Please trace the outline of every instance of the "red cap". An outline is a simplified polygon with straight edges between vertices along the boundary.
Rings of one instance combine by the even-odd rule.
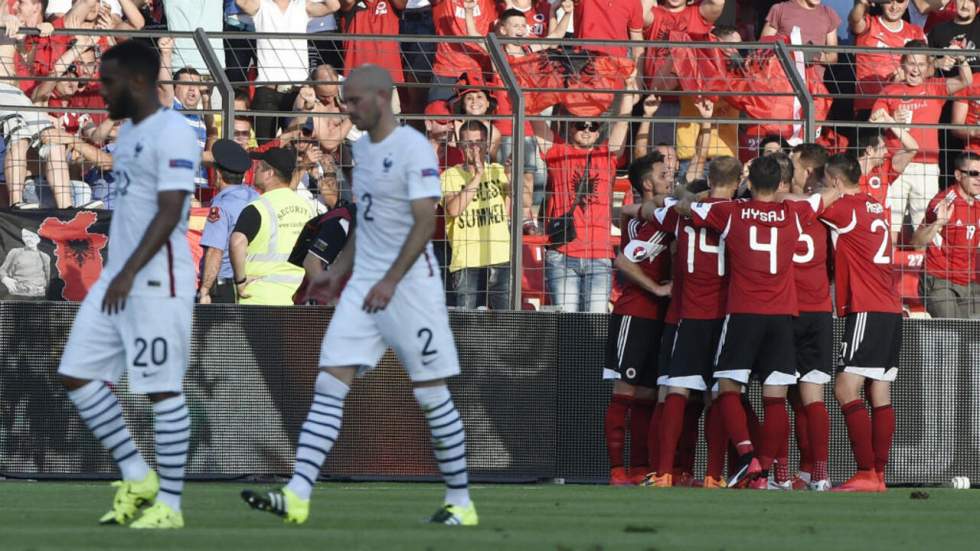
[[[436,100],[427,105],[424,111],[424,115],[441,116],[449,117],[451,114],[447,102],[444,100]],[[434,121],[443,124],[448,124],[452,121],[450,117],[445,119],[437,119]]]

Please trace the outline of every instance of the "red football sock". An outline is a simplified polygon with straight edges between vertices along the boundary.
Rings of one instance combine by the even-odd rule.
[[[782,446],[786,444],[789,424],[788,415],[785,404],[785,398],[763,397],[765,418],[762,430],[762,443],[759,454],[759,460],[763,470],[769,469],[773,461],[778,455]]]
[[[661,419],[660,442],[660,450],[656,471],[659,474],[671,473],[673,468],[675,455],[680,435],[683,427],[685,406],[687,398],[680,394],[670,393],[665,400]]]
[[[884,406],[876,407],[872,409],[872,437],[875,460],[875,470],[883,473],[888,462],[889,454],[895,429],[895,415],[893,407],[889,404]]]
[[[707,443],[707,462],[706,475],[716,478],[721,478],[724,466],[726,453],[728,448],[728,440],[726,436],[724,424],[721,409],[716,404],[712,404],[708,409],[705,421],[705,435]]]
[[[650,421],[656,404],[655,400],[643,399],[633,399],[630,415],[630,469],[642,468],[644,473],[648,472],[648,437]]]
[[[678,443],[674,467],[679,471],[693,474],[696,457],[700,422],[700,418],[704,408],[704,404],[700,400],[694,401],[689,400],[685,406],[683,426],[680,439]]]
[[[747,394],[741,394],[741,402],[745,412],[746,420],[749,433],[752,442],[761,445],[762,437],[761,425],[759,419]]]
[[[605,415],[605,432],[610,468],[622,467],[624,458],[626,417],[633,399],[628,396],[613,394]]]
[[[800,453],[799,470],[806,472],[811,473],[813,468],[813,444],[809,432],[809,424],[807,416],[807,408],[798,400],[791,400],[791,404],[794,412],[794,426],[797,444]]]
[[[652,468],[657,465],[659,458],[659,451],[660,447],[659,440],[660,428],[662,424],[662,415],[664,403],[658,402],[655,407],[649,425],[647,442],[648,450],[648,465]]]
[[[746,412],[743,408],[740,392],[729,391],[721,393],[715,403],[721,408],[727,436],[734,444],[739,455],[750,453],[754,450],[750,436],[746,416]]]
[[[823,400],[806,405],[806,416],[812,453],[813,467],[811,474],[812,480],[829,480],[827,469],[829,454],[829,441],[830,423],[828,411]]]
[[[872,430],[870,417],[863,401],[859,399],[843,405],[841,409],[845,419],[852,448],[858,470],[870,470],[874,467],[875,457],[872,442]]]

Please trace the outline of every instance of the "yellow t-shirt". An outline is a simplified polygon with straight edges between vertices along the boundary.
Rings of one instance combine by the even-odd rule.
[[[479,190],[459,216],[453,217],[446,215],[446,237],[451,246],[452,256],[449,270],[454,272],[464,268],[484,267],[510,261],[510,234],[508,204],[509,184],[504,166],[498,163],[486,164]],[[472,178],[472,174],[465,171],[461,164],[445,170],[441,177],[443,195],[460,192]]]
[[[723,156],[738,157],[738,134],[737,125],[731,124],[718,124],[711,131],[708,159]],[[700,130],[700,123],[678,123],[676,129],[676,148],[678,158],[682,160],[690,160],[694,155]],[[726,118],[737,119],[741,113],[722,99],[716,103],[713,114],[717,118]],[[698,117],[699,113],[695,105],[695,98],[691,96],[682,96],[680,100],[680,117]]]

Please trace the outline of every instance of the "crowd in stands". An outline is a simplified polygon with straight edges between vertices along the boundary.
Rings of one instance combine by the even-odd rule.
[[[191,38],[147,38],[140,30],[239,32],[235,37],[211,42],[235,91],[232,139],[250,152],[289,147],[298,157],[292,185],[319,214],[353,199],[350,194],[350,144],[361,135],[344,116],[341,82],[350,68],[369,62],[387,69],[399,86],[395,112],[426,117],[412,122],[427,134],[442,164],[444,188],[438,251],[452,302],[461,306],[503,308],[510,294],[511,200],[521,193],[524,234],[540,238],[547,302],[566,311],[605,311],[614,286],[615,203],[634,200],[616,184],[632,160],[655,150],[663,155],[662,177],[681,186],[703,181],[711,159],[730,155],[748,161],[760,154],[796,151],[797,171],[807,171],[807,146],[792,127],[712,123],[712,119],[750,118],[754,112],[726,96],[685,94],[691,82],[672,59],[678,51],[648,41],[717,41],[722,65],[742,71],[753,62],[752,49],[740,49],[736,43],[775,39],[829,48],[805,53],[806,77],[826,87],[827,110],[819,143],[831,153],[848,152],[861,159],[868,192],[892,209],[894,243],[911,248],[943,248],[942,239],[923,229],[937,220],[932,199],[944,188],[977,171],[953,165],[962,151],[980,152],[980,85],[971,75],[980,62],[971,52],[980,40],[977,0],[699,0],[21,0],[6,0],[0,55],[0,122],[3,126],[5,201],[12,208],[112,208],[112,152],[117,123],[106,116],[97,78],[100,53],[120,39],[153,40],[162,58],[160,103],[182,112],[197,134],[204,161],[196,199],[206,207],[214,192],[212,144],[221,137],[220,101],[207,65]],[[482,40],[455,42],[450,38],[493,34],[506,41],[506,54],[518,74],[544,86],[618,88],[619,94],[560,95],[527,114],[575,115],[574,120],[536,121],[524,128],[522,180],[509,183],[515,145],[511,100]],[[926,264],[931,279],[974,282],[974,249],[946,253],[971,257],[951,274],[952,265]],[[648,40],[642,44],[567,46],[535,39]],[[404,42],[358,39],[358,35],[428,35],[447,39]],[[840,44],[899,49],[903,52],[844,54],[833,48]],[[926,47],[951,50],[945,57],[916,53]],[[606,115],[642,119],[635,123],[601,121]],[[860,129],[848,123],[869,121],[887,128]],[[17,109],[31,105],[51,108],[48,113]],[[973,209],[973,197],[950,186]],[[107,36],[81,31],[120,30]],[[971,236],[980,220],[968,220]],[[280,116],[243,114],[274,111]]]

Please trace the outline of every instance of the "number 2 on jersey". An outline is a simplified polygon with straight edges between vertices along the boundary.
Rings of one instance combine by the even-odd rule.
[[[371,193],[364,193],[361,197],[361,202],[365,205],[364,216],[364,221],[374,221],[374,217],[370,213],[373,203],[373,199]]]
[[[872,233],[876,233],[877,228],[883,231],[882,241],[876,254],[873,260],[875,264],[891,264],[891,260],[889,256],[888,246],[890,242],[890,239],[888,223],[880,219],[874,219],[871,224],[871,229]]]

